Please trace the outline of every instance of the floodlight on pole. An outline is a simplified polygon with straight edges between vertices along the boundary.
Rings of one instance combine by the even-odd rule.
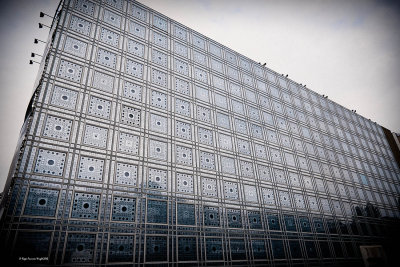
[[[35,45],[36,44],[40,43],[39,42],[43,43],[47,43],[43,41],[36,38],[34,40]]]
[[[46,16],[52,18],[53,18],[53,17],[43,12],[40,12],[40,17],[42,17]]]
[[[30,60],[29,63],[29,64],[33,65],[31,64],[35,63],[40,65],[40,63],[36,61],[32,60]]]
[[[50,27],[49,26],[42,23],[39,23],[39,28],[41,28],[46,27],[50,29]]]
[[[37,56],[42,57],[42,55],[38,54],[32,52],[31,55],[31,57],[33,57]]]

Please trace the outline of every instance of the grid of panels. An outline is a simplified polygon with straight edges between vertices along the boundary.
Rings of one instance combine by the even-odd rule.
[[[263,264],[267,260],[291,259],[302,261],[320,258],[340,258],[355,259],[359,256],[354,249],[359,239],[377,236],[382,231],[377,224],[354,222],[354,216],[400,216],[396,206],[400,190],[399,181],[400,173],[381,128],[368,120],[244,57],[136,2],[111,0],[100,4],[96,1],[76,0],[65,2],[60,18],[61,23],[49,54],[50,78],[44,81],[32,121],[32,128],[19,171],[28,183],[14,186],[8,214],[22,216],[29,221],[31,216],[40,216],[37,222],[48,223],[55,218],[69,220],[67,234],[55,232],[54,258],[56,262],[140,262],[144,263],[238,261]],[[119,234],[92,234],[90,228],[97,225],[106,225]],[[176,224],[179,228],[172,233],[165,230],[167,226]],[[129,227],[143,232],[132,236]],[[302,238],[291,239],[290,232]],[[78,232],[85,225],[85,232]]]

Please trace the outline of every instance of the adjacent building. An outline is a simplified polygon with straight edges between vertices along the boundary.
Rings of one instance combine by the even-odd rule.
[[[240,265],[244,266],[273,264],[279,266],[357,265],[362,263],[360,245],[387,245],[387,233],[399,219],[400,170],[383,129],[377,124],[179,23],[135,1],[117,0],[61,0],[51,27],[49,37],[6,186],[1,207],[1,226],[0,239],[8,256],[21,264],[110,265],[128,264],[176,266]]]

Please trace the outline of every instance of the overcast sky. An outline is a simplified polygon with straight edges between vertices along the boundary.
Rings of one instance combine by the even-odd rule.
[[[396,1],[370,0],[304,0],[300,1],[246,0],[140,0],[140,2],[246,56],[258,62],[266,62],[268,67],[280,73],[288,74],[290,78],[321,94],[328,95],[330,99],[364,116],[393,131],[400,132],[400,74],[400,8]],[[47,29],[38,29],[37,22],[51,23],[51,18],[39,18],[39,11],[54,15],[58,0],[0,0],[0,53],[2,62],[0,72],[1,89],[0,94],[0,192],[4,185],[23,121],[26,108],[30,98],[39,66],[28,64],[31,52],[42,53],[45,45],[33,45],[33,38],[47,40]]]

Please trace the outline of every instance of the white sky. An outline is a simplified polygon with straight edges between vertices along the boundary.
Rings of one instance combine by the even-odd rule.
[[[250,0],[138,0],[142,3],[228,47],[258,62],[267,62],[267,66],[279,73],[288,74],[290,78],[321,94],[328,95],[330,99],[364,116],[393,131],[400,132],[400,74],[400,5],[388,0],[304,0],[300,1]],[[50,18],[39,18],[40,11],[53,15],[58,4],[58,0],[24,0],[12,1],[0,0],[0,50],[1,54],[0,77],[1,86],[0,95],[0,192],[4,185],[23,121],[26,108],[30,98],[39,66],[28,64],[31,52],[42,53],[45,45],[33,45],[33,38],[47,40],[47,29],[38,29],[37,22],[51,23]]]

